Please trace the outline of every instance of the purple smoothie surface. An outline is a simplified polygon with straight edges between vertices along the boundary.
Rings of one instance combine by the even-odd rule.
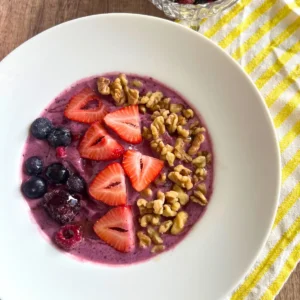
[[[96,83],[98,76],[79,81],[63,92],[42,112],[41,116],[50,119],[54,126],[62,126],[71,130],[72,135],[76,137],[66,149],[67,154],[66,158],[57,159],[55,148],[50,147],[46,140],[39,140],[29,135],[24,148],[22,167],[26,159],[32,156],[42,157],[45,167],[54,162],[60,162],[68,168],[71,173],[79,173],[84,179],[88,185],[101,169],[113,162],[121,162],[122,158],[107,162],[90,160],[81,158],[77,149],[80,139],[88,128],[90,124],[83,124],[66,119],[63,114],[66,105],[72,97],[86,87],[91,87],[98,95]],[[107,264],[129,264],[146,260],[155,256],[156,254],[151,253],[151,248],[143,249],[139,247],[137,240],[135,251],[128,253],[122,253],[111,247],[97,237],[93,230],[93,224],[112,207],[92,199],[87,193],[81,196],[82,208],[79,214],[73,222],[82,224],[85,239],[68,252],[80,259]],[[140,95],[144,95],[148,92],[160,91],[174,103],[183,104],[186,108],[192,106],[181,95],[152,78],[130,75],[126,75],[130,83],[135,79],[141,81]],[[41,204],[41,199],[26,199],[35,221],[47,237],[52,241],[55,233],[60,229],[61,225],[51,219]],[[168,251],[184,239],[186,235],[200,218],[206,208],[190,201],[184,209],[189,215],[188,221],[183,232],[179,235],[163,234],[164,244]],[[131,145],[125,142],[107,127],[108,133],[120,143],[126,149],[134,149],[144,154],[159,158],[158,154],[151,150],[149,141],[144,139],[142,143],[137,145]],[[126,177],[128,204],[133,206],[134,219],[136,232],[140,230],[138,222],[138,211],[136,205],[137,199],[141,198],[140,193],[134,190],[128,178]],[[213,163],[207,165],[207,176],[205,182],[207,189],[207,198],[209,202],[213,187]],[[115,105],[111,96],[100,96],[110,112],[120,109]],[[167,180],[163,187],[156,187],[153,183],[151,187],[154,197],[159,189],[164,192],[171,189],[173,185],[172,181]],[[205,141],[201,146],[201,151],[213,152],[211,141],[207,130],[205,134]],[[145,126],[150,127],[151,121],[151,114],[140,114],[141,127]],[[165,134],[162,139],[169,144],[174,145],[176,138]],[[199,113],[195,112],[195,116],[190,122],[198,120],[200,124],[205,125]],[[116,77],[116,74],[105,74],[106,77],[112,80]],[[21,180],[25,181],[30,177],[23,173]],[[164,170],[171,170],[165,162]],[[49,186],[48,191],[55,187]],[[176,159],[176,164],[180,163]]]

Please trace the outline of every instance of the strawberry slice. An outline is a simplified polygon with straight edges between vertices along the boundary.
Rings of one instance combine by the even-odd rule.
[[[92,124],[87,131],[84,136],[79,146],[79,152],[81,157],[93,160],[113,160],[120,157],[123,153],[124,149],[118,142],[108,135],[106,131],[100,123],[101,122],[97,122]]]
[[[120,136],[123,140],[132,144],[136,144],[141,143],[142,139],[141,131],[139,114],[139,110],[137,105],[133,105],[131,106],[125,107],[113,112],[106,115],[103,121]]]
[[[64,112],[64,116],[74,121],[85,123],[92,123],[98,121],[102,121],[104,117],[107,113],[107,110],[105,106],[102,102],[99,96],[90,88],[85,88],[76,95],[72,97],[66,107]],[[97,107],[86,108],[90,101],[97,101]]]
[[[158,159],[149,156],[143,155],[139,152],[131,150],[128,150],[124,155],[122,164],[126,174],[129,177],[133,187],[139,192],[145,189],[159,174],[164,166],[164,162]]]
[[[121,252],[130,252],[134,250],[135,246],[135,242],[133,221],[133,217],[131,209],[125,206],[111,209],[108,213],[98,220],[94,225],[94,230],[98,237],[117,250]]]
[[[102,170],[98,174],[94,179],[90,185],[89,190],[90,195],[97,200],[101,201],[107,204],[112,206],[125,205],[127,199],[125,179],[125,175],[124,171],[122,167],[119,163],[112,163]]]

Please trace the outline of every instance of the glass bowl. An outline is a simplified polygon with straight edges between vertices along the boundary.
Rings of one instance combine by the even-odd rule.
[[[180,4],[175,2],[175,0],[150,0],[156,7],[164,12],[168,17],[184,21],[185,24],[196,30],[200,29],[199,28],[199,22],[200,20],[216,14],[222,11],[237,2],[239,0],[221,0],[211,1],[207,3],[201,4]]]

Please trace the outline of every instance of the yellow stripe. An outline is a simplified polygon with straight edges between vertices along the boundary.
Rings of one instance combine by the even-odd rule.
[[[254,56],[254,58],[246,65],[245,70],[248,73],[252,73],[263,61],[273,50],[273,49],[277,47],[285,40],[290,36],[299,28],[300,24],[300,18],[298,18],[292,23],[274,39],[267,45],[258,53]]]
[[[280,205],[277,211],[275,220],[273,225],[273,229],[281,222],[284,217],[289,211],[299,198],[300,196],[300,182],[297,183],[297,184]]]
[[[290,228],[285,232],[281,238],[276,244],[268,253],[264,259],[246,279],[242,285],[232,294],[231,300],[240,300],[244,299],[255,286],[261,279],[264,275],[270,268],[285,249],[294,239],[300,229],[300,216],[294,222]]]
[[[207,30],[204,34],[206,37],[210,38],[216,34],[224,25],[228,23],[237,15],[243,10],[245,6],[252,2],[252,0],[240,0],[242,1],[238,1],[236,5],[220,18],[212,27]]]
[[[259,90],[260,89],[279,71],[282,67],[283,68],[286,63],[295,55],[300,52],[300,40],[299,40],[288,49],[275,61],[273,65],[266,70],[256,81],[255,83]]]
[[[261,300],[273,300],[274,298],[278,293],[281,288],[282,287],[294,268],[295,268],[297,264],[300,259],[300,244],[297,244],[285,262],[284,266],[282,267],[281,271],[277,277],[273,282],[268,288],[265,293],[262,297]]]
[[[273,120],[276,128],[280,127],[281,125],[290,115],[297,107],[299,104],[300,106],[300,90],[298,90],[298,91],[286,104],[282,109],[276,116]]]
[[[265,100],[268,107],[270,107],[280,96],[291,84],[295,83],[296,79],[300,76],[300,65],[298,65],[278,84],[265,98]]]
[[[296,169],[300,162],[300,148],[296,153],[292,158],[292,159],[288,161],[282,170],[282,185],[286,180],[293,172]]]
[[[254,33],[256,34],[251,35],[247,41],[245,42],[239,47],[231,55],[234,59],[239,60],[248,51],[265,35],[272,29],[291,12],[291,8],[287,5],[284,5],[273,18],[271,18]]]
[[[290,144],[300,133],[300,121],[296,122],[292,128],[291,128],[289,132],[285,134],[285,135],[280,142],[280,145],[279,143],[281,153],[283,153]]]
[[[221,41],[220,40],[219,45],[223,48],[227,48],[235,39],[241,35],[243,31],[244,31],[254,22],[262,15],[267,11],[275,4],[277,0],[266,0],[266,1],[261,4],[261,5],[251,12],[251,14],[237,26]]]

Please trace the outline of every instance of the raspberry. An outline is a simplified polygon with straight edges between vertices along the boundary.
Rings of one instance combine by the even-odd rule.
[[[67,156],[66,149],[65,147],[61,146],[59,147],[57,147],[56,150],[56,157],[59,158],[65,158]]]
[[[54,239],[56,244],[60,247],[65,250],[69,250],[72,248],[82,240],[82,230],[80,226],[78,225],[69,225],[71,224],[61,227],[60,229],[55,235]]]
[[[66,191],[62,189],[57,189],[45,194],[43,201],[43,206],[50,216],[53,219],[57,222],[63,225],[72,221],[73,221],[76,216],[80,211],[81,207],[80,199],[78,199],[73,196]]]
[[[194,4],[195,0],[179,0],[178,3],[181,4]]]

